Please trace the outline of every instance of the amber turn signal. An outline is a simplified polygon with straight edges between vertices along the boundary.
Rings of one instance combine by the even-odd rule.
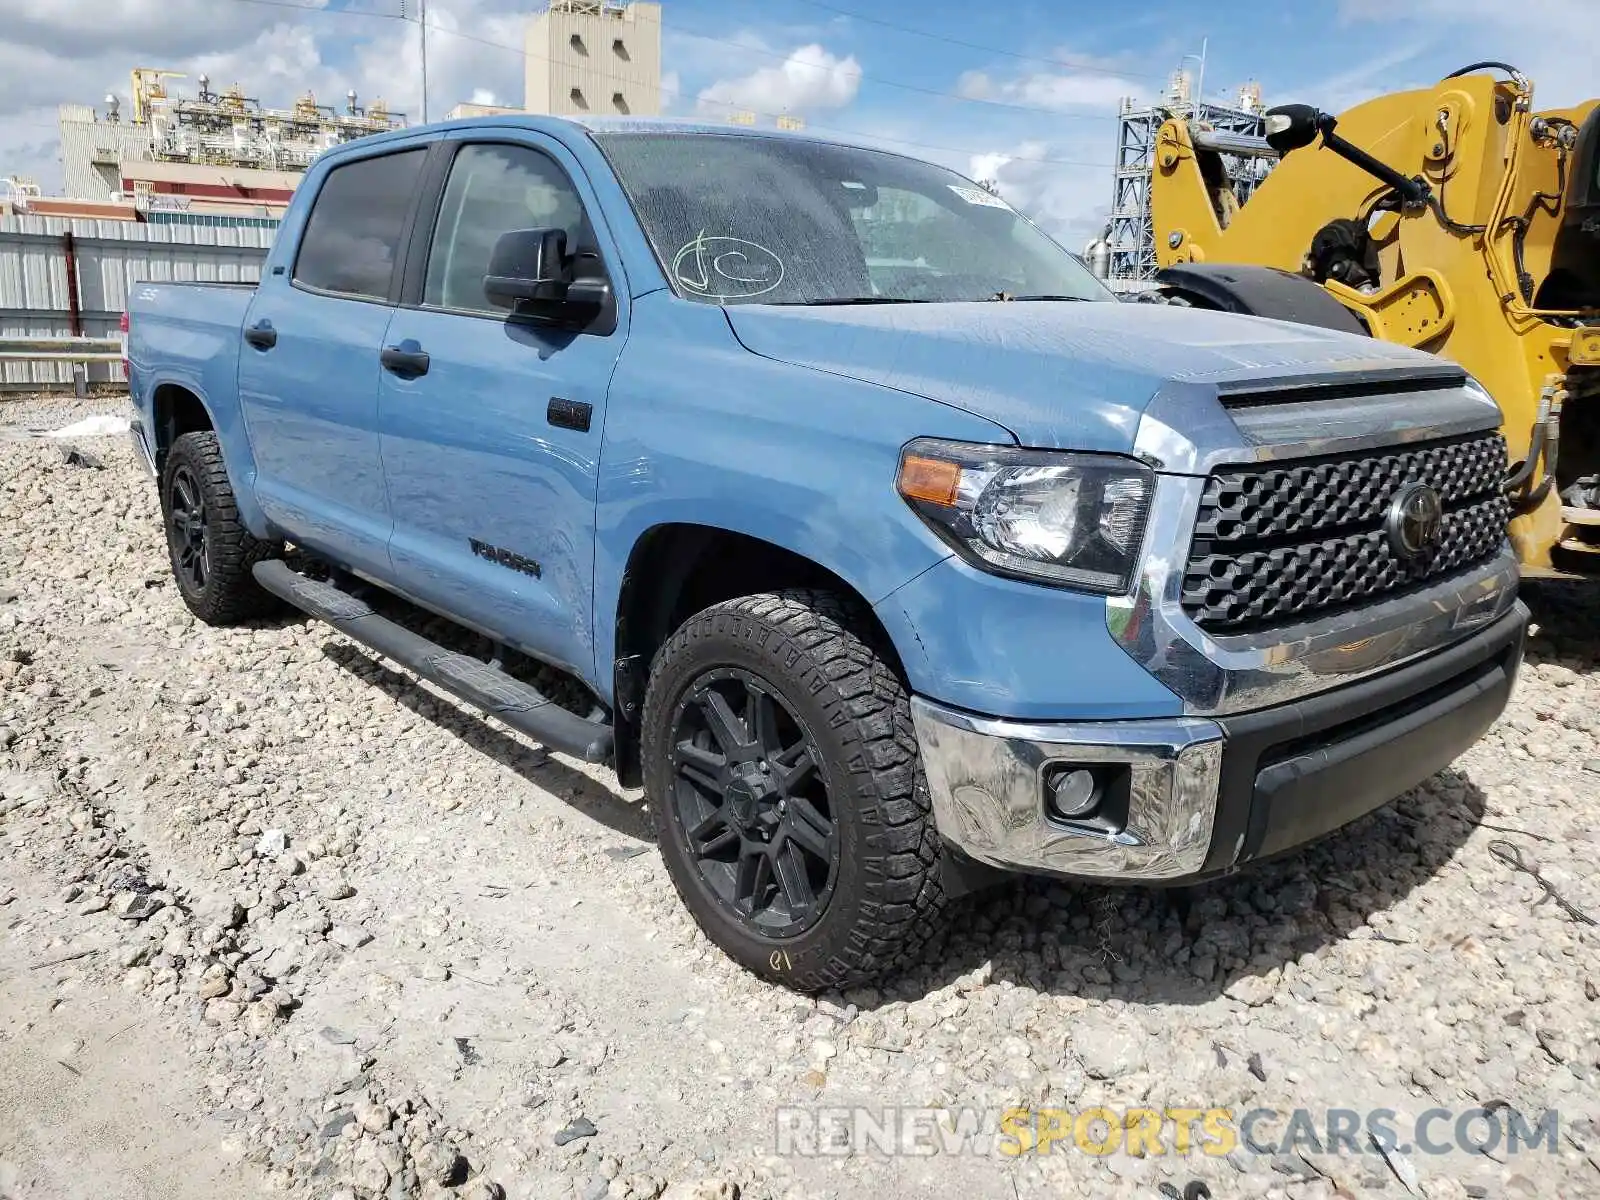
[[[900,494],[908,499],[918,500],[946,507],[953,506],[958,496],[961,468],[957,463],[915,455],[906,455],[901,462],[897,484]]]

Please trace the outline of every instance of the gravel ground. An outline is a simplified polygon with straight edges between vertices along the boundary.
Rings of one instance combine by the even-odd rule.
[[[1524,676],[1505,720],[1449,771],[1324,843],[1231,881],[1185,892],[1117,891],[1026,882],[965,903],[922,965],[878,990],[804,999],[745,976],[708,944],[681,909],[653,848],[640,798],[606,773],[547,754],[314,624],[294,620],[222,632],[195,623],[169,580],[154,494],[123,438],[44,440],[28,434],[119,408],[117,402],[28,400],[0,405],[0,1145],[0,1196],[210,1196],[614,1198],[925,1197],[1539,1197],[1600,1195],[1600,791],[1600,607],[1580,589],[1528,589],[1537,623]],[[1272,1111],[1225,1156],[1122,1136],[1144,1107]],[[1448,1143],[1456,1114],[1488,1108],[1500,1124],[1558,1114],[1541,1146],[1425,1153],[1407,1137],[1420,1114],[1444,1109],[1430,1140]],[[1118,1129],[1086,1116],[1089,1146],[1009,1156],[995,1126],[1008,1108],[1087,1111],[1104,1105]],[[1328,1110],[1389,1110],[1406,1150],[1326,1145]],[[849,1127],[850,1105],[878,1124],[903,1105],[909,1145],[941,1152],[886,1155],[873,1130]]]

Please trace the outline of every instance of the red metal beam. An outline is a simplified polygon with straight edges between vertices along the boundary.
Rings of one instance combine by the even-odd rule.
[[[70,230],[61,234],[66,273],[66,281],[70,332],[73,337],[80,337],[84,334],[81,313],[80,292],[75,253],[74,236]]]

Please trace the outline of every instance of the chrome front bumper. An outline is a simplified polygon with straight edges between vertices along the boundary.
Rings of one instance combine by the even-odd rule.
[[[1247,713],[1148,720],[1059,723],[1020,722],[980,717],[913,696],[912,712],[938,831],[944,841],[978,862],[1011,871],[1143,883],[1209,878],[1317,839],[1383,805],[1448,766],[1499,718],[1515,684],[1528,617],[1527,606],[1515,602],[1509,612],[1465,638],[1414,661],[1332,690]],[[1066,819],[1052,809],[1046,794],[1052,764],[1088,769],[1102,776],[1100,803],[1086,819]]]
[[[1220,788],[1223,730],[1211,720],[1189,719],[1059,724],[1029,724],[974,717],[914,696],[912,711],[940,835],[976,860],[1010,870],[1153,881],[1192,876],[1201,870],[1210,847]],[[1126,820],[1115,830],[1056,820],[1046,814],[1043,786],[1044,770],[1055,762],[1075,764],[1126,764],[1130,775]]]

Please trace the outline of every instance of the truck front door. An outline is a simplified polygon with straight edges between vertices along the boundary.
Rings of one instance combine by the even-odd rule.
[[[399,589],[416,599],[587,679],[594,671],[592,595],[596,487],[608,386],[626,333],[626,295],[614,248],[588,216],[597,210],[582,171],[558,142],[521,132],[508,140],[462,140],[454,145],[432,229],[419,228],[412,241],[407,289],[385,335],[379,405],[382,456],[394,522],[390,553]],[[610,274],[616,303],[582,330],[558,328],[509,314],[486,300],[483,284],[493,246],[504,232],[561,228],[577,275]]]
[[[391,523],[378,443],[378,351],[390,319],[406,237],[427,154],[424,146],[340,162],[321,180],[292,261],[275,261],[245,318],[239,376],[240,397],[259,473],[254,487],[265,514],[291,538],[355,570],[383,576],[388,574],[387,546]]]

